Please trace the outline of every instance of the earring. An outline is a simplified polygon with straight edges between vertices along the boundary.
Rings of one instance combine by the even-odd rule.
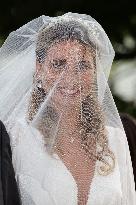
[[[42,87],[42,80],[40,80],[41,76],[39,74],[38,76],[33,78],[35,78],[35,85],[37,89],[41,89]]]
[[[37,91],[37,95],[40,95],[40,97],[41,99],[44,99],[45,96],[46,96],[46,94],[45,91],[42,85],[42,80],[41,80],[39,78],[36,80],[36,83],[35,83],[35,89]],[[39,79],[39,80],[38,79]]]
[[[40,80],[39,79],[36,83],[36,87],[38,88],[42,88],[42,81]]]

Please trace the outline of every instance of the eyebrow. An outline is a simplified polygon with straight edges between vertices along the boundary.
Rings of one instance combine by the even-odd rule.
[[[65,63],[66,65],[67,59],[56,58],[57,59],[53,59],[51,62],[52,64],[55,63],[59,63],[59,65],[64,65]],[[87,60],[82,60],[84,59],[80,60],[79,59],[78,64],[83,64],[81,63],[85,64],[84,63],[88,66],[92,66],[91,62]]]
[[[78,62],[83,62],[90,63],[90,61],[86,60],[81,60]]]
[[[58,62],[62,65],[66,63],[66,59],[61,59],[57,58],[59,59],[53,59],[52,62]]]
[[[88,65],[92,65],[90,61],[86,60],[80,60],[79,63],[86,63]]]

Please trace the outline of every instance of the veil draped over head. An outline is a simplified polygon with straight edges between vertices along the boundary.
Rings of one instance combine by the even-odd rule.
[[[114,56],[114,50],[103,28],[91,17],[87,15],[71,13],[70,12],[61,16],[55,17],[42,16],[33,20],[10,34],[0,50],[0,118],[4,123],[10,136],[11,140],[12,149],[17,146],[21,137],[22,133],[32,135],[36,132],[44,139],[46,151],[52,155],[57,149],[63,156],[70,155],[74,152],[71,144],[77,143],[88,158],[97,163],[97,173],[105,177],[113,173],[118,162],[119,168],[120,179],[122,190],[122,205],[135,205],[135,197],[133,175],[129,151],[125,133],[116,107],[108,85],[108,78]],[[121,143],[122,149],[118,146],[116,154],[109,142],[112,134],[113,140]],[[71,140],[67,144],[67,149],[63,148],[64,142],[69,135]],[[118,130],[119,135],[114,134],[114,129]]]

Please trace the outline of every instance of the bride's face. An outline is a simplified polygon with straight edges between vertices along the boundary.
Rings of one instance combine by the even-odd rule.
[[[66,40],[68,41],[63,41],[54,44],[48,49],[47,53],[46,58],[43,64],[39,64],[37,61],[37,71],[41,77],[43,87],[46,93],[52,92],[52,98],[56,105],[72,105],[77,106],[81,103],[81,99],[83,99],[90,93],[92,85],[94,81],[94,73],[95,69],[94,62],[94,56],[88,46],[83,45],[76,41]]]

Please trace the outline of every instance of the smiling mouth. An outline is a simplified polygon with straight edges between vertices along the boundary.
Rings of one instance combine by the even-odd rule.
[[[59,88],[60,93],[64,96],[68,96],[73,97],[79,95],[80,91],[79,89],[69,89],[63,88]]]
[[[74,91],[76,90],[66,90],[64,91],[60,90],[61,94],[67,96],[74,96],[78,94],[79,94],[79,90]]]

